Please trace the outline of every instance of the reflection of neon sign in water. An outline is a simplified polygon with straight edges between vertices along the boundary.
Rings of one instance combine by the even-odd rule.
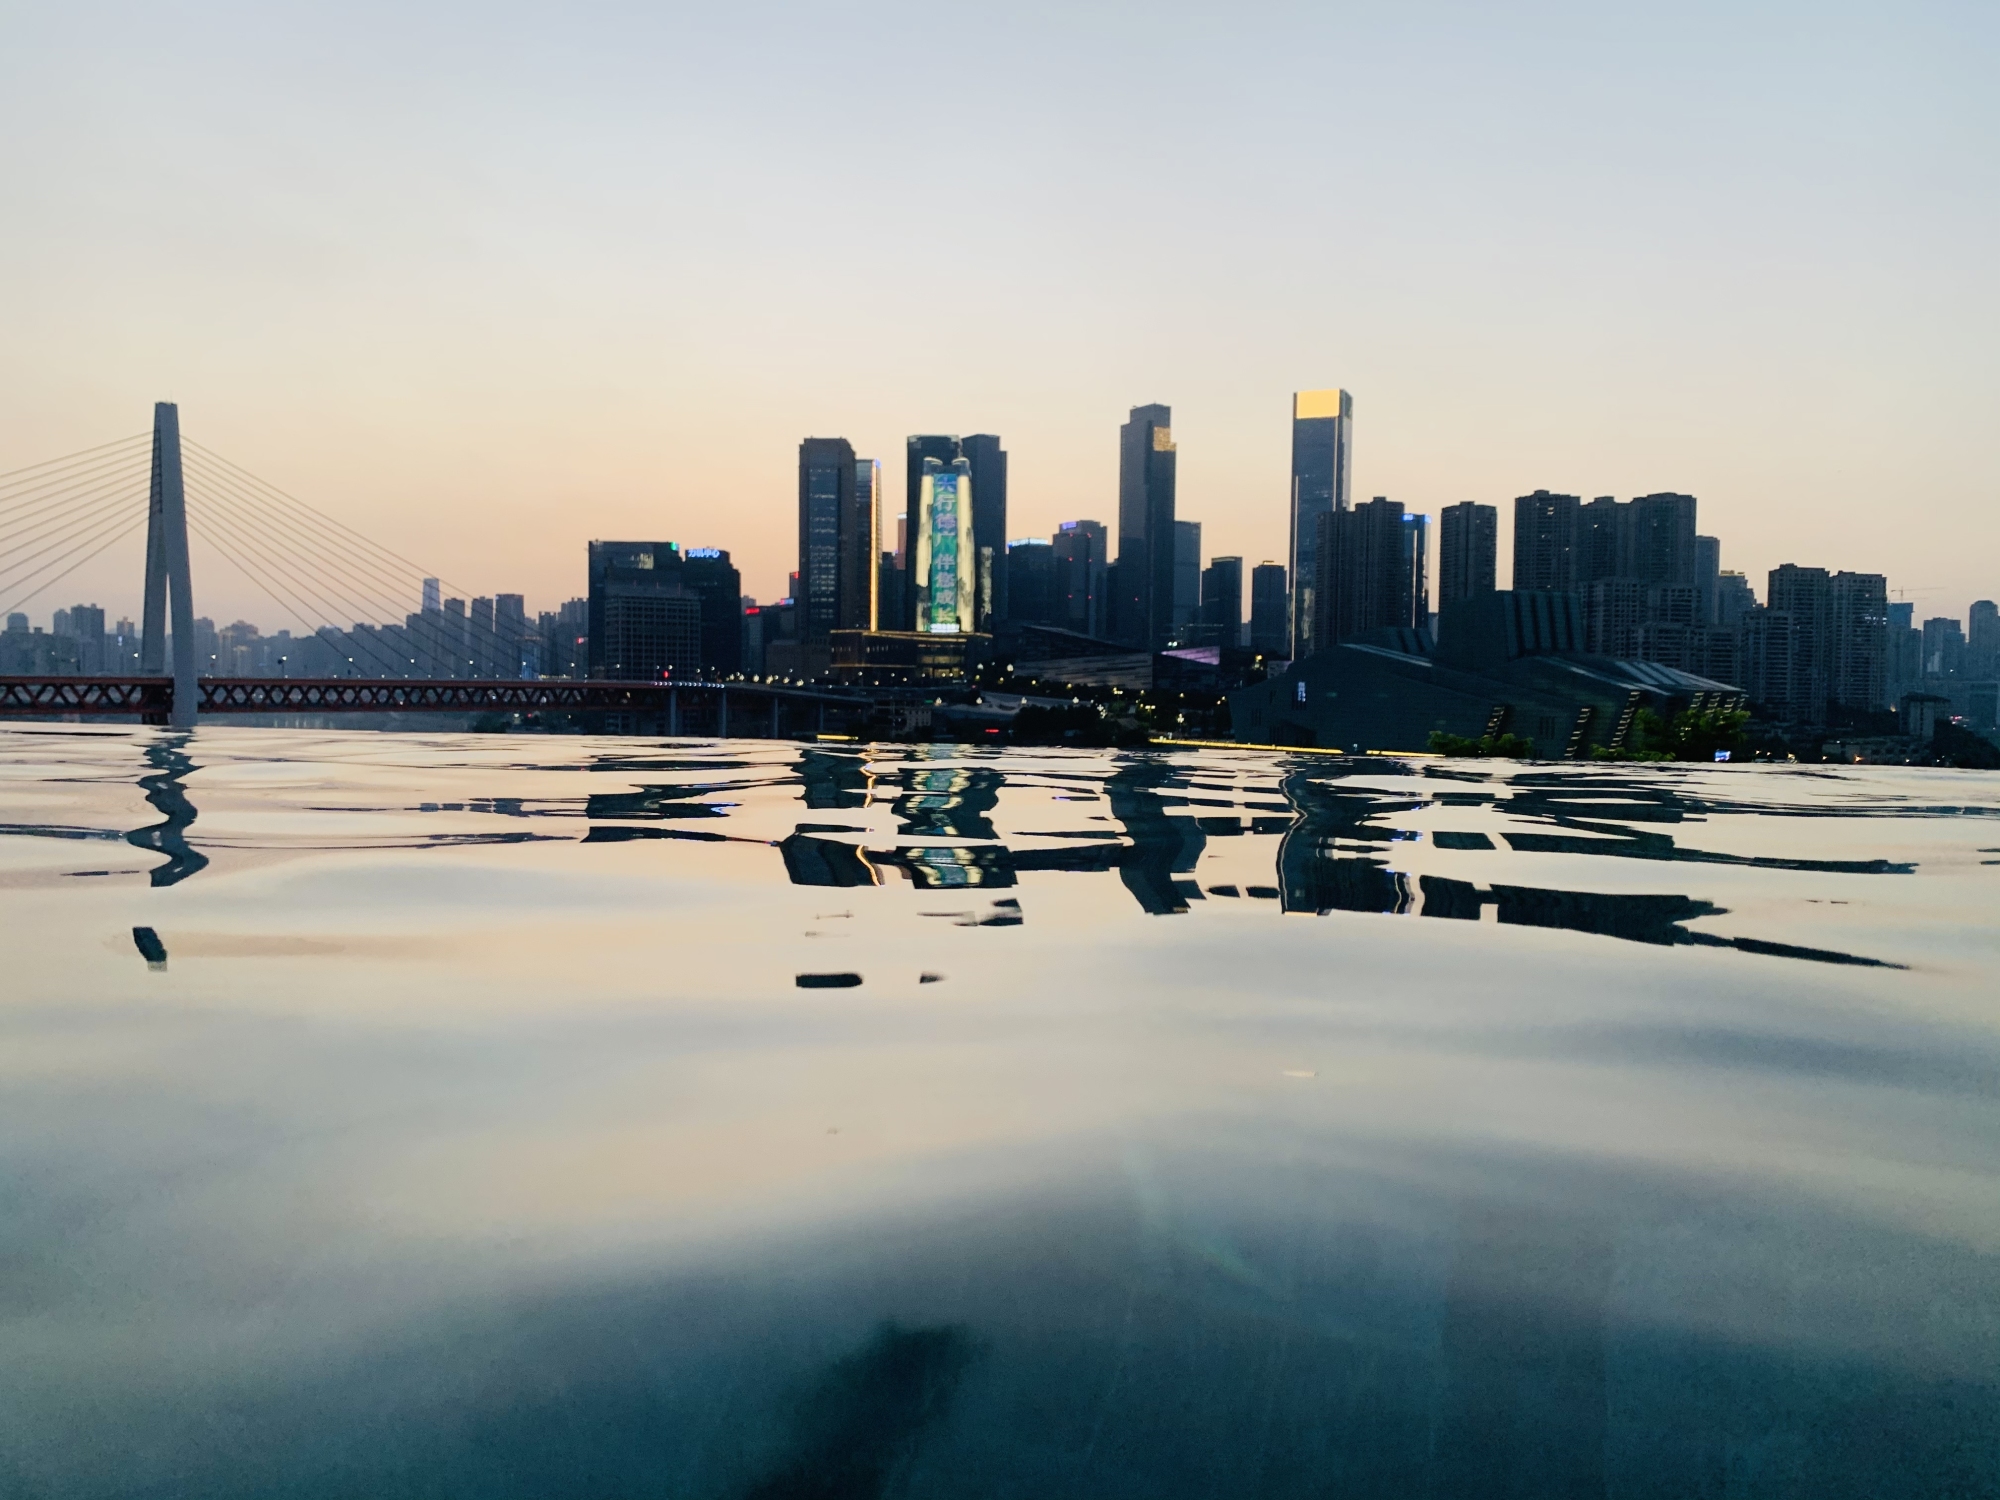
[[[968,573],[966,548],[971,534],[971,480],[960,460],[949,470],[935,460],[927,460],[920,493],[916,567],[919,595],[918,628],[925,633],[965,633],[974,629],[972,576]]]

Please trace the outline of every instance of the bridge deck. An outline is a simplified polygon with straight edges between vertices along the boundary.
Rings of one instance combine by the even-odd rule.
[[[853,692],[746,682],[444,679],[284,678],[200,678],[199,714],[248,714],[428,712],[608,712],[669,715],[677,711],[682,696],[719,706],[733,699],[766,703],[804,703],[866,711],[872,700]],[[171,677],[0,677],[0,716],[139,715],[150,719],[170,714],[174,697]]]

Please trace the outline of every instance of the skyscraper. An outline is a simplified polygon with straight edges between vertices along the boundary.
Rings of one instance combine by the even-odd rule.
[[[1176,519],[1173,599],[1170,624],[1173,638],[1182,641],[1189,639],[1189,632],[1199,621],[1201,593],[1201,523]]]
[[[1718,574],[1715,593],[1716,602],[1715,621],[1719,626],[1735,627],[1757,603],[1753,589],[1746,576],[1739,572],[1723,571]]]
[[[1311,638],[1318,651],[1382,627],[1416,627],[1427,617],[1427,590],[1425,582],[1426,517],[1406,513],[1401,504],[1378,496],[1365,504],[1334,512],[1322,524],[1317,560],[1320,576],[1315,588],[1316,614]]]
[[[947,467],[963,456],[957,435],[910,435],[906,440],[905,534],[903,540],[903,615],[891,628],[885,621],[883,628],[919,631],[917,588],[913,571],[918,529],[919,507],[926,460],[934,459]]]
[[[1583,593],[1593,582],[1629,577],[1625,564],[1629,546],[1629,512],[1612,496],[1599,496],[1577,508],[1575,547],[1573,553],[1573,589]]]
[[[682,555],[679,569],[681,586],[698,600],[700,608],[700,666],[705,672],[725,676],[744,670],[741,577],[726,550],[707,547],[688,548]]]
[[[1677,493],[1657,493],[1635,497],[1624,509],[1626,517],[1625,533],[1621,538],[1620,573],[1647,583],[1680,587],[1700,587],[1700,570],[1696,526],[1696,497]]]
[[[1981,599],[1970,605],[1967,636],[1967,674],[1974,679],[1987,680],[2000,676],[2000,605],[1989,599]]]
[[[693,673],[702,666],[702,601],[683,585],[680,552],[672,542],[591,542],[588,547],[588,675],[616,680],[652,680],[665,673]],[[462,601],[446,600],[447,630],[455,619],[462,619]]]
[[[810,672],[821,666],[833,632],[852,611],[842,609],[844,591],[851,606],[854,581],[842,531],[852,532],[856,506],[856,457],[851,444],[844,438],[809,438],[801,442],[799,453],[799,580],[797,602],[806,670]]]
[[[1769,572],[1766,596],[1771,614],[1789,616],[1792,639],[1790,650],[1791,681],[1783,699],[1785,715],[1796,722],[1811,725],[1824,724],[1830,696],[1833,638],[1831,578],[1826,569],[1786,564]],[[1775,684],[1766,688],[1773,696],[1775,708]]]
[[[1578,584],[1578,542],[1580,501],[1578,497],[1539,490],[1515,500],[1512,587],[1513,592],[1574,592]]]
[[[1947,681],[1959,678],[1964,672],[1966,643],[1959,621],[1951,617],[1932,617],[1922,623],[1923,667],[1925,676],[1930,679]]]
[[[973,539],[978,591],[974,607],[978,630],[989,631],[1008,618],[1009,594],[1007,529],[1007,456],[997,435],[977,434],[961,439],[960,449],[969,466],[973,497]]]
[[[1216,557],[1202,573],[1200,616],[1202,627],[1212,635],[1212,643],[1230,649],[1239,647],[1243,618],[1243,570],[1241,557]]]
[[[1296,392],[1293,397],[1291,479],[1289,518],[1289,575],[1294,591],[1288,625],[1289,649],[1282,653],[1296,659],[1309,655],[1319,644],[1312,637],[1315,608],[1313,592],[1319,572],[1315,562],[1322,517],[1350,507],[1352,399],[1343,389]]]
[[[1176,453],[1171,431],[1171,410],[1164,404],[1133,407],[1128,422],[1121,428],[1118,569],[1115,628],[1120,639],[1142,650],[1162,650],[1171,636],[1176,550],[1175,511]]]
[[[916,538],[911,571],[911,590],[916,600],[918,631],[932,634],[972,633],[976,627],[976,582],[970,571],[973,560],[973,488],[968,460],[959,457],[948,465],[936,459],[924,459],[917,508]]]
[[[1105,634],[1107,531],[1102,522],[1087,519],[1061,523],[1052,540],[1056,573],[1055,624],[1090,637]]]
[[[1284,659],[1291,640],[1290,605],[1286,568],[1281,563],[1266,561],[1252,570],[1251,591],[1250,646],[1252,651],[1269,659]]]
[[[881,464],[874,459],[856,458],[853,501],[843,522],[839,539],[840,585],[838,604],[838,629],[875,630],[880,614],[879,558],[881,542]]]
[[[1473,595],[1497,590],[1497,507],[1466,502],[1444,507],[1441,513],[1440,553],[1437,604],[1440,616],[1451,603]]]
[[[1829,695],[1834,711],[1844,717],[1876,712],[1891,706],[1888,690],[1888,606],[1886,576],[1841,571],[1830,579],[1829,616]]]
[[[1056,549],[1048,539],[1026,538],[1011,542],[1008,547],[1009,624],[1062,625],[1057,583]]]
[[[1700,618],[1702,624],[1716,624],[1719,617],[1720,539],[1698,535],[1695,539],[1696,585],[1700,592],[1701,604]]]

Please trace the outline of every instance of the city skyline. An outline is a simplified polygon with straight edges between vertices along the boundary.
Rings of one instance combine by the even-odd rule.
[[[17,230],[0,249],[9,342],[0,362],[0,468],[14,468],[140,429],[152,400],[178,400],[191,435],[446,576],[558,602],[576,590],[572,537],[650,536],[731,547],[758,599],[783,591],[799,437],[839,432],[887,466],[909,432],[1005,433],[1013,538],[1113,512],[1116,422],[1141,400],[1175,407],[1180,504],[1214,554],[1285,560],[1288,395],[1338,382],[1358,399],[1351,489],[1424,514],[1531,493],[1691,493],[1750,577],[1790,560],[1788,536],[1823,535],[1833,563],[1882,569],[1929,614],[1964,614],[2000,541],[1984,415],[2000,397],[2000,298],[1979,257],[1995,226],[1994,12],[1950,6],[1868,16],[1790,9],[1422,15],[1282,7],[1139,26],[1133,8],[1025,17],[801,12],[774,29],[750,15],[467,18],[420,4],[381,21],[282,15],[259,27],[199,3],[165,22],[141,9],[23,14],[0,70],[0,115],[21,147],[0,163]],[[941,250],[894,211],[913,179],[981,183],[977,233]],[[940,123],[852,80],[912,76],[944,49],[962,58],[963,111]],[[210,566],[205,595],[225,614],[257,607],[249,588]],[[851,228],[807,246],[794,226],[816,210]],[[937,308],[954,308],[950,359],[938,359]],[[1134,254],[1133,223],[1173,222]],[[1129,171],[1131,139],[1147,139],[1152,170]]]

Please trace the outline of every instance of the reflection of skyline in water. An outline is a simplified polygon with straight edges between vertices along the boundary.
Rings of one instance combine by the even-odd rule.
[[[1687,847],[1651,825],[1680,823],[1711,810],[1679,789],[1628,778],[1594,778],[1583,786],[1549,777],[1521,778],[1504,792],[1439,791],[1412,777],[1407,795],[1353,778],[1408,775],[1403,766],[1379,761],[1310,763],[1272,774],[1269,790],[1197,781],[1167,756],[1128,756],[1095,782],[1110,829],[1038,832],[1032,838],[1076,840],[1069,848],[1024,847],[995,833],[991,817],[1008,779],[999,770],[963,765],[884,768],[859,752],[808,753],[801,767],[808,806],[865,808],[888,792],[900,836],[955,838],[963,843],[875,848],[838,836],[867,830],[803,823],[782,844],[788,877],[797,885],[874,885],[895,874],[921,889],[1012,885],[1027,872],[1115,873],[1143,912],[1182,915],[1207,896],[1197,876],[1210,838],[1276,839],[1272,885],[1228,881],[1212,894],[1273,893],[1285,912],[1420,915],[1478,921],[1489,907],[1498,923],[1570,931],[1660,945],[1695,943],[1812,961],[1871,964],[1881,961],[1829,949],[1689,931],[1691,920],[1727,915],[1727,907],[1683,894],[1549,889],[1398,870],[1394,853],[1425,837],[1395,824],[1398,815],[1443,808],[1480,808],[1563,833],[1509,827],[1496,835],[1443,828],[1429,834],[1433,847],[1445,851],[1544,853],[1819,874],[1906,875],[1915,869],[1908,861],[1799,858],[1729,854]],[[1233,806],[1228,815],[1201,810]]]
[[[0,1493],[92,1500],[128,1495],[469,1500],[883,1496],[1191,1497],[1980,1497],[2000,1495],[2000,1190],[2000,1030],[1991,1017],[1995,778],[1467,768],[1263,753],[1039,754],[958,749],[155,732],[0,735],[0,895],[11,917],[0,1131],[11,1378],[0,1391]]]
[[[1880,963],[1839,949],[1694,929],[1687,924],[1728,916],[1726,904],[1687,892],[1540,886],[1506,877],[1509,855],[1561,855],[1647,866],[1710,866],[1795,874],[1894,876],[1913,873],[1910,860],[1732,853],[1681,840],[1681,828],[1718,819],[1988,816],[1981,806],[1758,803],[1690,785],[1685,775],[1521,769],[1497,775],[1382,758],[1233,755],[1220,764],[1165,752],[1070,758],[983,752],[971,747],[759,746],[749,753],[689,746],[674,754],[589,752],[573,763],[545,756],[532,772],[580,771],[626,784],[580,795],[472,797],[421,803],[401,811],[533,820],[584,820],[583,842],[775,845],[791,884],[844,887],[902,881],[918,889],[1013,888],[1024,876],[1116,876],[1141,912],[1183,916],[1212,897],[1274,901],[1284,913],[1410,915],[1544,928],[1652,944],[1728,946],[1759,954],[1838,963]],[[210,863],[189,832],[198,814],[189,781],[197,770],[185,735],[143,743],[139,787],[164,820],[123,837],[164,857],[147,877],[161,887],[185,881]],[[562,833],[453,831],[376,840],[340,836],[336,824],[314,847],[413,847],[562,840]],[[762,833],[740,828],[747,814],[794,798],[812,812],[886,810],[890,825],[795,819],[789,830]],[[1052,796],[1099,826],[1032,829],[995,823],[1005,801]],[[71,838],[110,837],[91,828],[0,823],[0,834]],[[1438,813],[1476,815],[1487,829],[1440,827]],[[1218,879],[1207,867],[1225,846],[1232,878]]]

